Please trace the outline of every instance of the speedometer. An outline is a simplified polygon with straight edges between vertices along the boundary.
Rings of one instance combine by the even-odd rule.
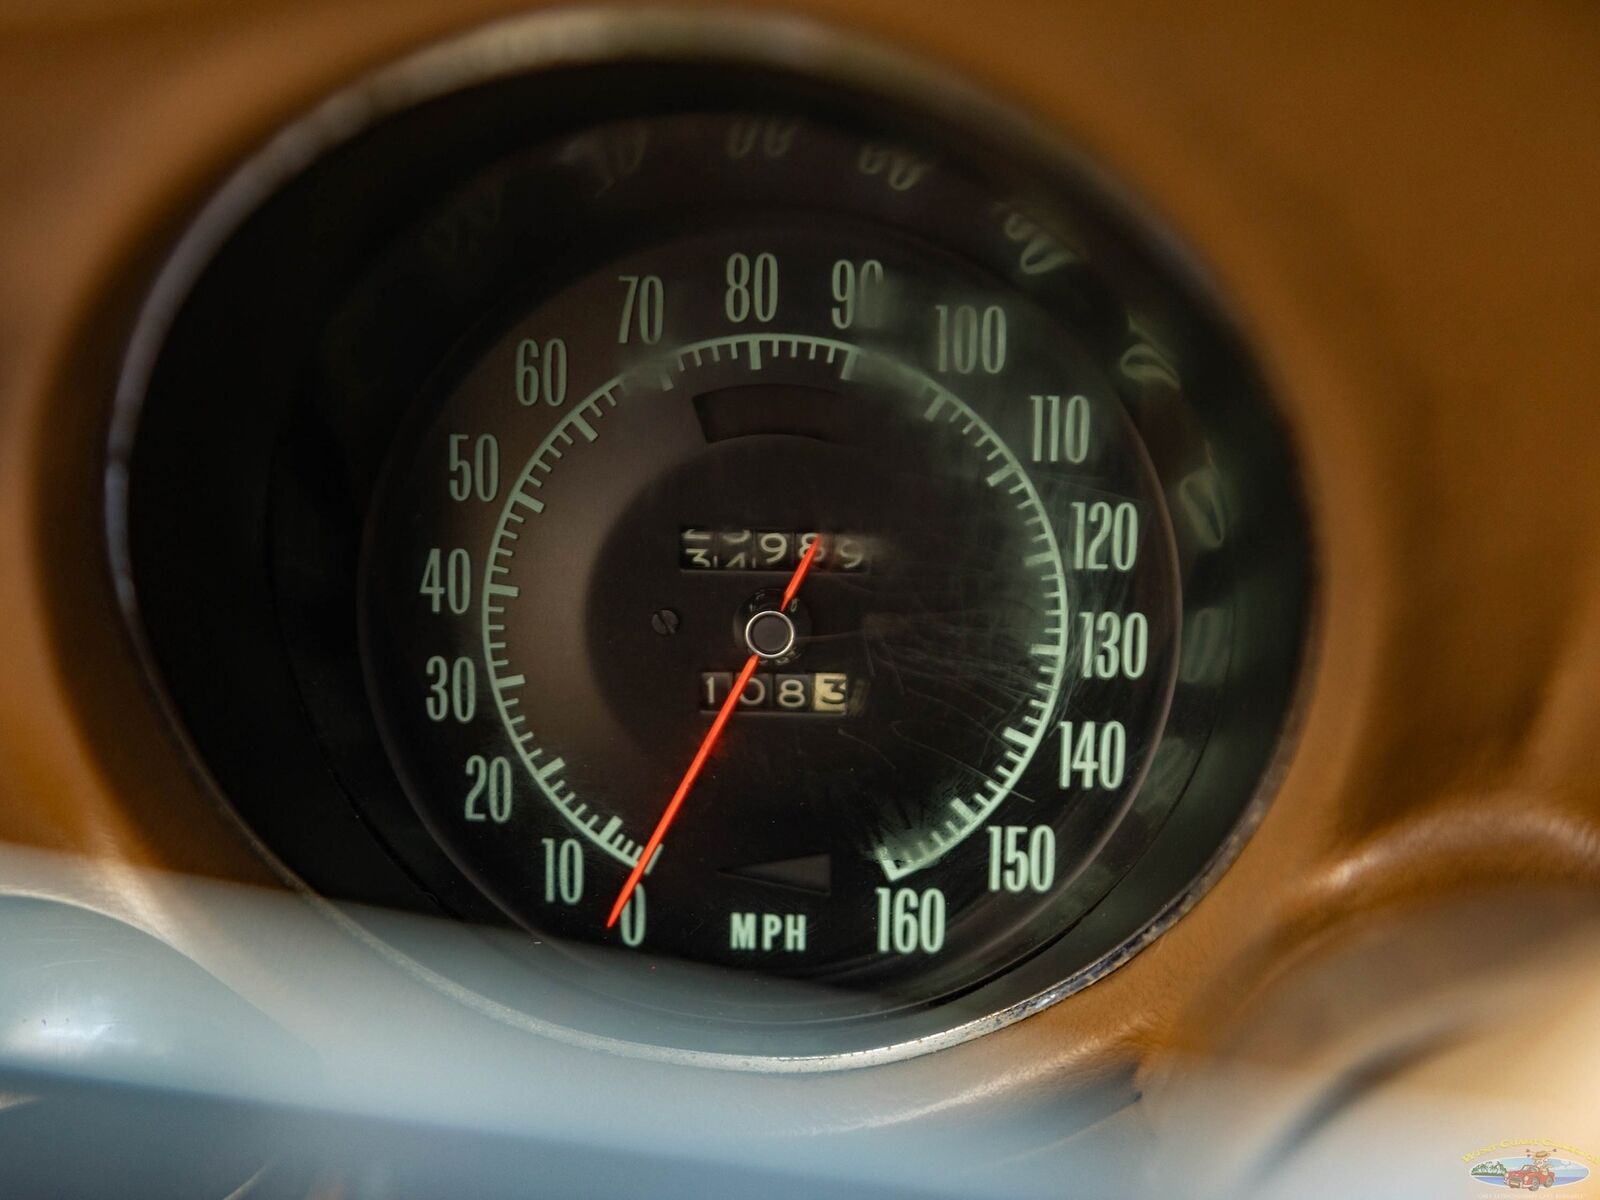
[[[864,1005],[930,999],[1026,952],[1057,928],[1049,910],[1126,807],[1158,739],[1173,681],[1179,615],[1174,546],[1153,468],[1117,397],[1069,329],[1016,289],[893,229],[775,209],[725,217],[589,271],[511,319],[446,380],[378,496],[366,576],[368,663],[391,745],[424,820],[484,890],[528,926],[725,965],[855,982]],[[709,120],[641,131],[651,139],[741,137],[739,122]],[[820,130],[804,131],[811,156],[847,163],[849,148]],[[751,135],[802,146],[799,127],[751,119]],[[940,206],[978,201],[953,187]]]
[[[381,946],[457,997],[547,1031],[754,1060],[921,1048],[990,1028],[1088,984],[1160,932],[1228,862],[1256,817],[1301,658],[1309,569],[1291,458],[1262,379],[1220,308],[1160,236],[1069,155],[958,86],[885,59],[882,73],[766,61],[759,37],[698,58],[672,38],[636,56],[603,53],[544,72],[464,53],[460,73],[401,69],[372,93],[393,109],[277,187],[271,203],[242,212],[174,316],[138,410],[126,526],[141,629],[201,758],[289,876],[323,894],[471,921],[510,965],[487,973],[400,925],[356,917]],[[240,679],[252,686],[250,721],[236,707]]]

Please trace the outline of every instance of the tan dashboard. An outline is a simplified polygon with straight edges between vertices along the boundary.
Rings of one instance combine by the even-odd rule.
[[[1206,1050],[1251,995],[1378,918],[1489,890],[1600,883],[1600,403],[1600,156],[1600,18],[1585,4],[1364,3],[1268,9],[1246,4],[912,4],[889,0],[807,0],[775,8],[784,21],[833,27],[930,61],[1017,109],[1080,148],[1195,256],[1263,365],[1297,456],[1308,510],[1314,579],[1309,655],[1279,754],[1265,782],[1271,807],[1235,863],[1184,919],[1108,978],[981,1042],[1023,1088],[1064,1075],[1151,1079],[1173,1049]],[[128,335],[154,276],[200,202],[275,130],[360,73],[435,39],[525,8],[477,0],[218,4],[8,4],[1,20],[0,296],[0,837],[21,846],[81,856],[110,909],[185,944],[184,918],[115,893],[120,863],[277,888],[280,882],[192,769],[139,665],[108,564],[103,483],[108,425]]]

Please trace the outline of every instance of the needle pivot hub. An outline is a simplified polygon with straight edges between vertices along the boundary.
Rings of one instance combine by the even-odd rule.
[[[782,664],[798,656],[805,641],[812,633],[811,618],[805,602],[796,596],[787,598],[778,589],[762,589],[737,608],[732,625],[733,640],[739,653],[754,655],[766,666]]]
[[[794,622],[787,613],[773,609],[756,612],[747,620],[743,633],[745,642],[750,652],[765,661],[778,661],[789,657],[796,647],[797,633]]]

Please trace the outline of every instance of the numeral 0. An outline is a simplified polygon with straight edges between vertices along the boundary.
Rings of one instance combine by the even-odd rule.
[[[644,939],[646,930],[646,900],[644,886],[641,884],[636,886],[627,904],[620,915],[619,928],[623,943],[630,948],[639,946]]]

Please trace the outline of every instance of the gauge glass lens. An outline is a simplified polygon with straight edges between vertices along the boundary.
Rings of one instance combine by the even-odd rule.
[[[397,451],[375,505],[364,572],[366,658],[388,745],[423,821],[469,877],[518,921],[545,934],[836,987],[826,1007],[854,1013],[930,1001],[971,986],[1047,942],[1086,898],[1074,885],[1129,806],[1162,733],[1180,649],[1177,553],[1155,469],[1115,390],[1071,326],[990,268],[879,218],[791,202],[676,214],[636,251],[594,263],[483,328],[445,371]],[[857,187],[985,218],[1003,240],[1005,220],[970,182],[886,150],[880,163],[818,126],[699,118],[596,132],[599,146],[723,147],[722,172],[750,172],[739,138],[784,154],[755,162],[777,181],[803,162],[849,161]],[[731,712],[614,925],[611,908],[724,706]],[[1021,271],[1070,271],[1071,254],[1050,242],[1012,247]],[[814,563],[787,606],[785,586],[815,543]]]
[[[858,47],[822,75],[765,57],[574,61],[552,70],[502,71],[499,43],[452,84],[437,71],[324,110],[247,174],[273,183],[199,272],[152,365],[111,537],[125,539],[139,634],[206,770],[287,876],[349,909],[365,940],[446,993],[524,1028],[655,1056],[712,1055],[719,1065],[842,1064],[919,1052],[994,1027],[1090,983],[1152,941],[1221,872],[1256,821],[1299,673],[1310,589],[1306,521],[1287,440],[1245,343],[1172,246],[1076,158],[980,100],[915,75],[860,79]]]

